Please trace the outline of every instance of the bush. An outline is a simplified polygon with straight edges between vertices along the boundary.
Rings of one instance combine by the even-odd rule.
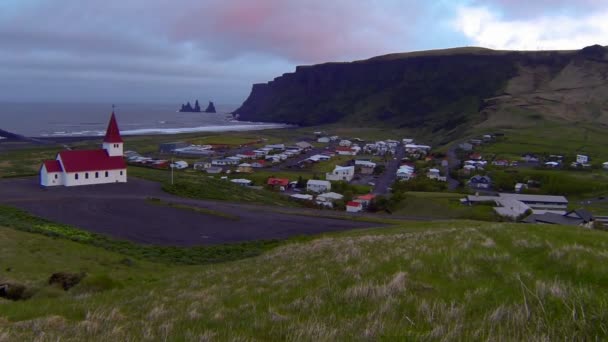
[[[107,275],[103,274],[101,275],[96,275],[85,278],[77,287],[78,292],[100,292],[110,290],[116,288],[122,288],[122,284]]]

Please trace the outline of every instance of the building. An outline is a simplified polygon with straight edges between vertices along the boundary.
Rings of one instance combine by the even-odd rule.
[[[470,143],[465,142],[458,145],[458,148],[463,151],[472,151],[473,149],[473,145]]]
[[[578,226],[583,226],[587,228],[592,228],[595,220],[594,216],[586,210],[582,209],[576,209],[578,210],[573,210],[560,215],[555,213],[550,212],[546,212],[542,214],[532,214],[525,218],[522,222],[526,223],[547,224],[569,225]]]
[[[587,155],[585,155],[577,154],[576,159],[576,163],[581,164],[588,164],[590,159]]]
[[[367,163],[369,164],[364,164],[360,166],[360,173],[364,175],[369,175],[373,174],[375,169],[376,165],[375,163]]]
[[[563,196],[537,195],[503,193],[499,193],[494,195],[484,196],[470,195],[460,201],[463,203],[470,205],[482,203],[496,203],[499,207],[508,208],[515,208],[515,203],[512,201],[517,201],[525,205],[536,214],[542,214],[546,212],[552,212],[558,214],[564,214],[567,210],[569,201]],[[503,213],[506,209],[502,209]]]
[[[252,165],[247,163],[241,163],[243,164],[239,164],[236,171],[240,173],[249,173],[253,172]]]
[[[247,179],[231,179],[230,181],[235,184],[243,186],[250,186],[252,185],[252,181]]]
[[[361,203],[363,208],[367,208],[373,199],[374,200],[376,197],[376,195],[372,194],[368,194],[364,195],[361,195],[356,197],[354,201],[354,202],[358,202]]]
[[[275,190],[279,190],[284,191],[289,185],[289,179],[283,178],[274,178],[270,177],[272,178],[268,178],[267,183],[268,187],[269,187]]]
[[[353,156],[357,155],[358,151],[356,149],[349,147],[339,147],[335,149],[336,153],[336,154],[344,156]]]
[[[170,167],[176,169],[184,169],[188,168],[189,164],[185,161],[177,161],[171,164],[170,163]]]
[[[330,192],[331,188],[331,182],[330,182],[326,180],[308,180],[307,183],[307,191],[318,193]]]
[[[295,144],[298,148],[299,148],[306,151],[307,150],[309,150],[313,148],[313,145],[305,141],[301,141]]]
[[[342,200],[344,196],[340,194],[333,192],[329,192],[317,196],[315,200],[318,205],[321,205],[326,207],[333,208],[334,202],[340,200]]]
[[[317,142],[322,143],[329,143],[330,141],[329,137],[321,137],[317,139]]]
[[[207,161],[198,161],[193,164],[193,168],[196,170],[204,170],[209,168],[212,167],[212,166],[211,162]]]
[[[604,162],[602,165],[603,168],[608,170],[608,162]]]
[[[212,166],[225,166],[238,165],[240,160],[241,159],[232,159],[226,158],[224,159],[216,159],[212,160]]]
[[[492,185],[492,181],[490,177],[486,176],[484,176],[476,175],[471,178],[468,183],[467,183],[470,188],[475,189],[480,189],[485,190],[490,189]]]
[[[361,212],[363,209],[362,204],[359,202],[352,201],[348,202],[346,206],[346,210],[347,212],[356,213]]]
[[[59,152],[54,160],[50,160],[44,161],[40,168],[40,184],[45,187],[56,186],[73,186],[114,183],[127,183],[127,167],[123,157],[123,141],[116,120],[114,112],[112,112],[105,136],[102,145],[102,149],[92,150],[67,150]]]
[[[343,181],[350,182],[353,178],[355,174],[355,167],[353,166],[336,166],[332,172],[326,173],[326,180],[335,181]]]
[[[350,147],[352,144],[352,142],[348,140],[342,140],[339,142],[339,146],[346,147]]]
[[[209,174],[217,174],[222,173],[223,169],[221,167],[217,167],[213,166],[214,167],[209,167],[204,170]]]

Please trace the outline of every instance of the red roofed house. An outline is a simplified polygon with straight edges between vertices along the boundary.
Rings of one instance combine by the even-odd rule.
[[[372,194],[367,194],[365,195],[357,196],[354,201],[354,202],[358,202],[362,204],[363,208],[365,208],[369,205],[371,201],[375,199],[376,195]]]
[[[272,177],[267,180],[267,185],[272,188],[274,189],[278,189],[284,191],[289,185],[289,179],[279,178],[272,178]]]
[[[105,137],[102,145],[102,149],[94,150],[66,150],[58,153],[55,160],[48,160],[43,162],[40,169],[40,184],[43,186],[71,186],[127,182],[127,173],[126,164],[123,158],[123,141],[113,112],[111,116]]]
[[[354,213],[363,211],[362,204],[358,202],[351,201],[347,203],[346,207],[346,211],[348,212],[352,212]]]

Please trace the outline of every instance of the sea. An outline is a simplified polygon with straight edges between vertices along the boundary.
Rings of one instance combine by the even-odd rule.
[[[102,136],[105,132],[113,108],[112,104],[68,103],[0,103],[0,129],[30,137],[59,137]],[[114,109],[122,135],[172,134],[202,132],[240,131],[290,127],[288,125],[277,123],[247,122],[234,120],[230,114],[238,105],[229,105],[215,104],[217,113],[181,113],[176,111],[181,104],[123,104],[117,103]]]

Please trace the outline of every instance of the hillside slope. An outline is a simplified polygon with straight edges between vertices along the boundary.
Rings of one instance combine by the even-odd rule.
[[[608,124],[608,49],[597,45],[578,51],[540,51],[536,52],[500,51],[477,48],[463,48],[388,55],[349,63],[331,63],[309,66],[299,66],[294,73],[287,73],[265,84],[255,84],[249,97],[235,112],[241,120],[284,122],[302,125],[314,125],[338,122],[354,125],[424,128],[430,132],[447,134],[472,125],[484,123],[488,126],[509,125],[513,122],[544,119],[574,121],[590,121]]]
[[[161,264],[132,259],[88,245],[0,227],[0,280],[23,283],[33,290],[33,297],[23,301],[8,301],[0,298],[0,341],[33,340],[70,341],[176,340],[195,341],[273,340],[319,341],[399,339],[414,340],[604,340],[608,337],[604,324],[608,319],[608,238],[606,233],[567,227],[463,222],[408,223],[395,228],[360,231],[328,235],[310,241],[281,246],[258,257],[220,264],[192,266]],[[50,274],[57,271],[88,272],[83,282],[67,292],[46,284]]]

